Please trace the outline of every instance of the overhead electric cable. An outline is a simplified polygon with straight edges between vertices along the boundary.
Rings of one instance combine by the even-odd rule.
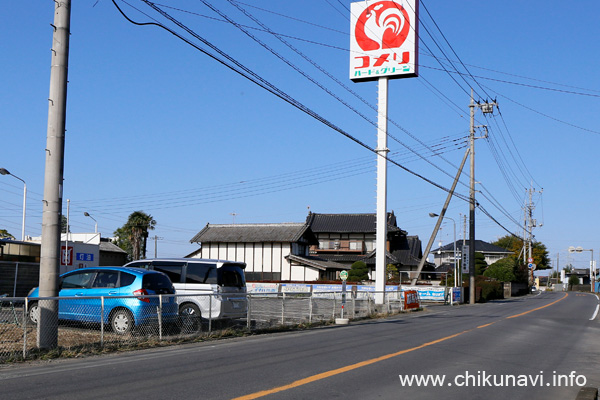
[[[219,58],[206,50],[201,48],[171,29],[159,23],[139,23],[132,20],[120,9],[114,0],[112,0],[113,3],[124,17],[130,22],[136,25],[143,26],[156,26],[161,28],[182,40],[198,50],[209,56],[233,71],[245,77],[285,101],[356,143],[375,154],[380,156],[376,150],[348,133],[331,122],[285,93],[222,51],[202,37],[158,7],[148,0],[141,0],[163,16],[215,51],[220,55],[228,60],[232,65]],[[393,164],[436,187],[448,192],[450,190],[443,186],[407,168],[401,164],[393,160],[388,160]],[[467,196],[456,193],[453,195],[467,202],[469,201]],[[240,69],[234,68],[234,65]]]

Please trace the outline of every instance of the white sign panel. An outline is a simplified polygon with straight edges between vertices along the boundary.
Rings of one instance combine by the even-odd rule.
[[[469,265],[470,261],[469,256],[469,245],[463,245],[462,247],[462,251],[461,249],[462,254],[461,269],[463,274],[469,274]]]
[[[373,80],[385,76],[392,78],[418,77],[418,0],[385,0],[369,2],[363,1],[351,3],[350,67],[350,79],[354,81]]]

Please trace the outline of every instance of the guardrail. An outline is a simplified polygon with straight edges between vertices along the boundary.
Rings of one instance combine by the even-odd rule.
[[[350,319],[363,318],[378,314],[394,314],[404,310],[404,296],[399,291],[397,296],[386,296],[384,305],[375,305],[375,292],[363,293],[359,296],[344,296],[339,292],[300,293],[286,292],[285,293],[233,294],[164,295],[44,298],[0,297],[0,362],[33,358],[39,353],[39,338],[52,324],[58,332],[58,349],[75,353],[108,348],[134,346],[152,346],[164,341],[194,340],[199,337],[222,334],[226,331],[237,330],[245,332],[333,321],[344,313],[344,317]],[[58,310],[59,320],[45,321],[46,329],[39,323],[40,313],[45,308]],[[178,304],[194,299],[201,314],[187,312],[178,313]],[[222,318],[222,314],[234,311],[243,317],[235,319]],[[236,296],[237,308],[233,311],[230,306],[234,301],[228,296]]]

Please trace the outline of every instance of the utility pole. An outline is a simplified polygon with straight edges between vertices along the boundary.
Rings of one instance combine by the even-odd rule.
[[[418,278],[427,259],[440,227],[450,202],[454,194],[455,189],[462,173],[463,168],[466,162],[470,150],[467,149],[458,170],[453,182],[441,211],[439,215],[433,215],[430,212],[430,216],[438,216],[438,219],[430,237],[418,266],[414,277],[411,281],[411,285],[416,285]]]
[[[39,297],[58,297],[58,278],[60,262],[61,228],[64,158],[68,65],[70,30],[71,0],[55,0],[55,13],[54,17],[50,83],[47,137],[43,203],[42,236],[40,263]],[[44,300],[39,302],[40,316],[38,326],[38,347],[43,349],[56,348],[58,344],[58,300]]]
[[[165,239],[162,237],[158,237],[157,235],[153,236],[155,237],[149,238],[154,240],[154,258],[157,258],[157,241],[160,240]]]
[[[524,210],[525,217],[524,226],[524,239],[523,244],[524,264],[528,265],[531,263],[528,261],[533,259],[532,249],[533,235],[533,228],[537,227],[537,221],[533,218],[533,214],[534,206],[532,197],[535,190],[532,183],[530,189],[527,189],[528,195],[527,203]],[[530,283],[533,282],[533,270],[532,268],[529,274],[528,273]],[[539,192],[540,193],[544,192],[542,188]],[[527,254],[527,263],[525,259]]]
[[[476,128],[485,127],[483,126],[475,126],[475,107],[479,107],[484,114],[493,113],[493,106],[498,104],[494,102],[490,103],[475,103],[473,96],[473,89],[471,89],[470,112],[470,133],[469,137],[470,143],[470,201],[469,224],[469,247],[468,251],[469,257],[469,300],[470,304],[475,304],[475,208],[476,204],[475,197],[475,133]]]

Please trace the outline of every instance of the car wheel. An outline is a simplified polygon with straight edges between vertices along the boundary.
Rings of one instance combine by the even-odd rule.
[[[39,306],[37,302],[30,302],[28,306],[28,315],[29,321],[35,325],[37,324],[40,318],[40,311]]]
[[[181,328],[182,332],[194,332],[199,330],[201,326],[201,314],[200,310],[196,304],[190,303],[185,303],[180,306],[179,310],[179,314],[181,321]]]
[[[130,311],[125,309],[118,309],[113,312],[111,318],[111,326],[113,331],[118,334],[121,335],[128,333],[133,329],[134,324],[134,320],[132,315]]]

